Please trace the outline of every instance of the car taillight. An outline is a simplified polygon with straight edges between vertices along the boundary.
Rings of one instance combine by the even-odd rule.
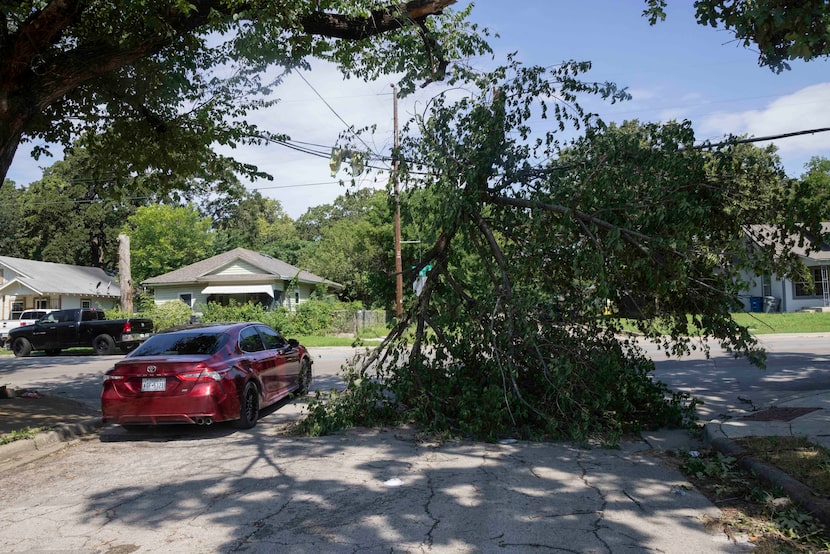
[[[130,321],[126,321],[123,326],[122,331],[124,333],[130,333],[131,331],[131,325]]]
[[[103,377],[104,381],[113,380],[123,380],[125,376],[115,375],[109,375],[105,374]]]
[[[189,380],[212,379],[218,382],[225,376],[230,369],[220,370],[221,371],[203,370],[190,372],[178,375],[181,380]]]

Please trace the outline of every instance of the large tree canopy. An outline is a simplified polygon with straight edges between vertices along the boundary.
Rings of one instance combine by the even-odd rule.
[[[830,13],[826,0],[800,0],[796,1],[764,0],[759,1],[723,0],[696,0],[694,4],[698,23],[714,27],[722,26],[732,33],[743,46],[755,48],[759,51],[759,64],[768,67],[777,72],[790,68],[788,61],[800,59],[807,60],[830,55]],[[652,23],[665,18],[666,0],[645,0],[649,7],[644,11]]]
[[[448,59],[480,51],[486,46],[463,22],[464,14],[446,15],[440,23],[432,20],[456,0],[419,0],[382,4],[374,0],[299,0],[268,2],[233,0],[151,0],[107,3],[78,0],[5,1],[0,11],[0,180],[2,184],[20,142],[39,141],[68,145],[83,131],[106,131],[106,139],[97,145],[103,155],[117,153],[134,161],[136,173],[154,169],[191,174],[227,164],[210,149],[214,143],[227,145],[280,137],[271,130],[260,131],[243,119],[246,113],[271,101],[264,99],[274,82],[263,82],[263,70],[273,64],[285,68],[306,67],[312,57],[337,63],[346,76],[372,78],[384,73],[403,72],[403,86],[411,88],[417,80],[441,79]],[[236,165],[236,171],[257,175],[256,168]],[[36,144],[35,154],[43,153]]]

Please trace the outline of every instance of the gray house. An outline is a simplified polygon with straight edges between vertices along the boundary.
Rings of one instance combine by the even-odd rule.
[[[749,276],[752,284],[743,299],[747,311],[792,312],[805,310],[812,311],[830,311],[830,245],[822,243],[808,253],[806,246],[802,247],[794,246],[793,251],[801,260],[807,268],[810,276],[810,281],[795,281],[789,278],[777,275],[759,275]],[[748,234],[751,242],[769,245],[772,228],[764,225],[755,225],[749,227]],[[830,232],[830,223],[822,223],[822,233]]]
[[[99,268],[37,261],[4,256],[0,256],[0,319],[15,319],[25,310],[40,309],[100,308],[106,310],[116,307],[120,301],[120,290],[117,277]]]
[[[241,303],[252,302],[270,307],[283,306],[292,309],[307,299],[321,285],[329,292],[337,292],[343,289],[342,285],[323,278],[273,257],[242,248],[232,250],[162,275],[145,280],[142,285],[152,290],[157,305],[176,300],[181,300],[192,308],[212,302],[226,304],[231,300]]]

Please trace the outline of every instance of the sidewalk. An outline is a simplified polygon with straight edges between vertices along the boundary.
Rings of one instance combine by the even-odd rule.
[[[820,496],[800,482],[772,466],[750,456],[735,441],[740,438],[754,436],[789,436],[806,437],[811,442],[830,449],[830,391],[817,391],[780,402],[773,406],[732,419],[707,423],[704,428],[704,442],[723,454],[734,457],[744,466],[768,482],[778,486],[792,499],[803,506],[815,517],[830,527],[830,498]]]

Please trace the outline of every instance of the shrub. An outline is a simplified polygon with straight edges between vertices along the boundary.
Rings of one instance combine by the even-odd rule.
[[[112,309],[105,312],[107,319],[122,319],[139,317],[144,318],[148,318],[153,320],[153,329],[157,332],[172,326],[185,324],[189,322],[192,314],[190,307],[180,300],[177,300],[160,305],[156,305],[151,302],[143,302],[139,311],[133,314],[125,312],[119,308]]]
[[[148,317],[152,318],[154,323],[154,330],[159,331],[174,326],[189,323],[192,313],[191,307],[179,300],[175,300],[158,306],[154,305],[148,312]]]

